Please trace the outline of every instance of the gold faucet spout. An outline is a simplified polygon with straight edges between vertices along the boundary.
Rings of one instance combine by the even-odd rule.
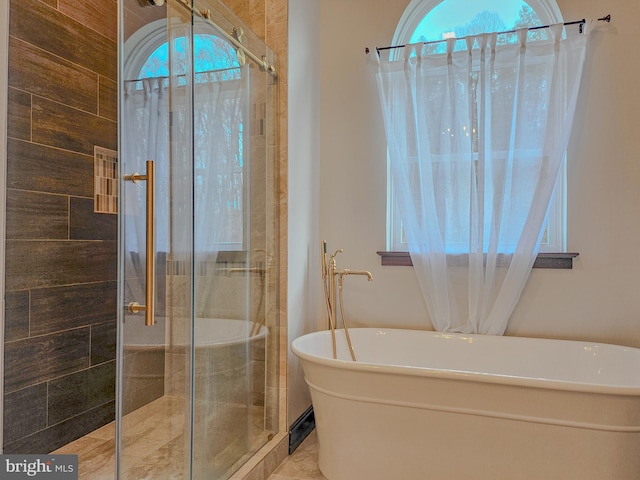
[[[335,273],[340,276],[353,275],[358,275],[367,276],[368,281],[372,281],[374,279],[373,278],[372,274],[368,271],[358,270],[345,269],[341,270],[337,270]]]

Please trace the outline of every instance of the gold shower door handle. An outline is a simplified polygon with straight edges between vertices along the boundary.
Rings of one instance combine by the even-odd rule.
[[[130,312],[135,314],[141,311],[145,311],[145,326],[153,326],[155,323],[154,317],[155,293],[155,168],[154,161],[149,160],[146,162],[147,174],[143,175],[136,173],[124,176],[124,180],[131,181],[135,183],[142,181],[147,181],[146,202],[146,259],[145,270],[146,274],[145,287],[145,305],[141,305],[137,302],[131,302],[128,306]]]

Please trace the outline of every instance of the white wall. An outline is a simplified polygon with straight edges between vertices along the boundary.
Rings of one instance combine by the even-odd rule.
[[[640,39],[635,33],[640,15],[640,2],[612,0],[605,3],[581,0],[558,0],[564,19],[595,18],[610,13],[613,20],[610,25],[602,24],[592,37],[568,160],[568,250],[580,252],[572,270],[534,270],[506,334],[588,339],[640,346],[640,175],[640,98],[635,85],[640,79],[640,66],[636,60]],[[354,323],[366,325],[396,325],[408,327],[430,328],[423,318],[427,314],[411,267],[381,267],[376,251],[385,249],[385,212],[386,152],[374,81],[367,68],[364,48],[389,45],[399,19],[409,0],[322,0],[320,20],[320,158],[321,164],[320,231],[332,249],[345,248],[345,253],[338,257],[340,267],[370,269],[374,275],[374,282],[368,283],[361,277],[347,277],[345,284],[345,306]]]
[[[321,121],[320,139],[321,149],[321,191],[320,232],[328,242],[331,252],[341,247],[346,251],[337,257],[339,268],[364,269],[373,272],[374,282],[368,282],[362,277],[346,277],[344,290],[346,314],[353,325],[410,325],[423,327],[424,306],[411,268],[381,267],[377,251],[385,249],[386,182],[386,147],[374,80],[368,68],[365,47],[389,45],[397,23],[409,0],[322,0],[320,21],[321,35],[320,41],[321,76],[320,89]]]
[[[318,314],[318,297],[317,292],[320,287],[319,279],[316,274],[319,261],[319,227],[318,223],[319,209],[319,65],[317,58],[319,25],[317,21],[318,15],[318,0],[289,1],[289,45],[288,100],[288,160],[288,196],[288,277],[287,296],[288,336],[290,340],[316,329]],[[303,378],[302,370],[296,357],[289,351],[288,364],[288,425],[292,424],[311,404],[309,393]]]

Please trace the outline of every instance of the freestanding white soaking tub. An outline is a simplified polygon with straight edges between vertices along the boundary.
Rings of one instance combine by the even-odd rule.
[[[320,469],[329,480],[525,480],[640,480],[640,349],[586,342],[442,333],[410,330],[361,328],[349,330],[358,362],[351,362],[342,330],[337,330],[338,360],[332,359],[331,332],[323,331],[302,336],[293,342],[292,351],[300,357],[313,402],[318,436]]]

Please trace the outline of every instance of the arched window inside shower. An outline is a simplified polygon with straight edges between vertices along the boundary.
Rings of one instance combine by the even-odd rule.
[[[208,234],[202,249],[210,251],[226,251],[243,250],[244,238],[243,210],[245,206],[244,178],[245,160],[244,143],[244,112],[237,111],[237,84],[242,81],[241,70],[245,60],[228,42],[210,33],[194,33],[192,45],[182,36],[175,38],[171,49],[164,34],[157,36],[152,34],[139,40],[133,37],[131,50],[125,69],[128,77],[133,79],[128,88],[139,92],[144,89],[163,91],[165,96],[160,95],[160,102],[168,100],[170,88],[170,61],[173,68],[173,88],[187,87],[192,81],[195,85],[197,102],[195,106],[193,123],[194,137],[201,144],[194,149],[194,188],[196,196],[215,205],[216,222],[219,227],[214,235]],[[215,184],[218,197],[224,191],[224,198],[217,198],[213,201],[210,189],[215,185],[205,182],[207,174],[207,160],[203,155],[211,150],[207,144],[214,135],[220,135],[224,130],[225,144],[233,146],[224,151],[228,158],[226,168],[218,169]],[[158,215],[157,242],[159,251],[168,251],[169,226],[165,222],[167,215]],[[209,108],[211,103],[220,99],[227,112],[223,115]],[[226,124],[214,133],[209,131],[215,121],[222,121]],[[158,184],[159,197],[167,197],[169,193],[162,191],[169,186]],[[174,115],[183,109],[174,107]],[[235,31],[234,35],[241,37],[241,31]],[[215,120],[208,117],[218,114]],[[139,119],[140,111],[135,114]]]
[[[236,51],[231,48],[227,42],[214,35],[208,34],[194,34],[194,50],[193,54],[195,79],[197,83],[210,81],[206,74],[212,72],[218,72],[220,79],[225,80],[238,79],[240,65]],[[168,43],[164,42],[151,53],[140,69],[138,79],[148,78],[169,77],[169,48]],[[185,75],[189,72],[187,57],[191,53],[187,51],[185,38],[176,38],[173,51],[179,55],[176,64],[179,72]],[[181,83],[186,86],[186,80]]]
[[[483,33],[502,32],[520,28],[561,23],[563,18],[555,0],[480,0],[470,5],[466,0],[412,0],[405,11],[399,22],[391,45],[401,45],[420,42],[434,42],[450,38],[456,38]],[[540,252],[565,252],[566,204],[565,194],[566,176],[565,167],[563,166],[550,209],[547,224],[540,248]],[[398,213],[390,175],[388,175],[387,200],[387,250],[406,251],[407,247]],[[531,39],[547,34],[544,30],[529,33]],[[445,42],[435,43],[433,48],[445,49]],[[510,37],[500,37],[507,42]],[[471,129],[470,136],[476,130]]]

